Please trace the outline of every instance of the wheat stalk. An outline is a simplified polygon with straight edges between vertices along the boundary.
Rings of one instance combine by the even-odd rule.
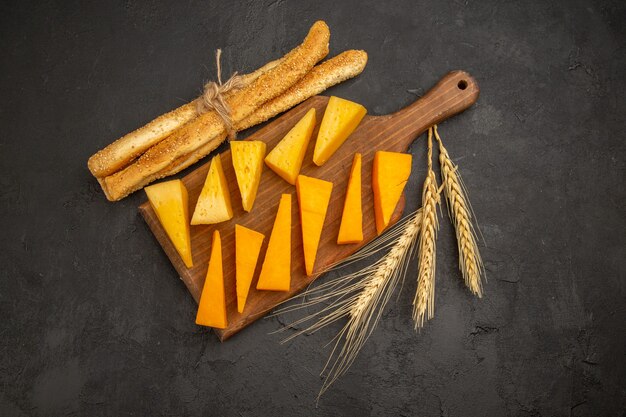
[[[398,283],[405,275],[409,260],[416,246],[416,239],[422,224],[422,213],[421,209],[409,216],[350,260],[360,259],[386,249],[390,249],[381,259],[357,272],[342,276],[315,287],[296,297],[304,299],[301,303],[280,309],[276,314],[280,314],[320,304],[327,304],[323,309],[298,320],[287,327],[281,329],[291,328],[315,318],[316,322],[286,338],[283,343],[305,333],[310,334],[344,317],[349,319],[334,339],[334,345],[322,373],[328,370],[327,376],[319,393],[318,398],[351,366],[362,347],[376,326],[386,305]],[[343,347],[339,345],[343,338]]]
[[[422,201],[422,208],[423,212],[421,228],[419,236],[418,257],[418,280],[416,294],[413,303],[413,317],[416,329],[424,325],[425,318],[430,319],[434,314],[434,300],[437,232],[439,227],[437,215],[437,206],[440,202],[439,189],[438,191],[435,174],[432,168],[432,143],[433,127],[428,130],[428,172],[423,186]]]
[[[436,124],[434,130],[434,135],[439,144],[439,156],[442,180],[450,218],[454,226],[457,240],[459,256],[459,267],[462,273],[466,285],[472,293],[482,298],[482,277],[484,273],[484,267],[477,243],[476,232],[472,220],[472,211],[464,184],[458,170],[458,166],[453,163],[438,133]]]

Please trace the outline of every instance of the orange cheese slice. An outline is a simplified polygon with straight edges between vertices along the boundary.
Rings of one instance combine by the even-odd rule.
[[[263,160],[265,156],[266,148],[266,144],[261,141],[230,141],[232,162],[241,196],[243,209],[247,212],[251,212],[257,193],[263,168]]]
[[[315,109],[311,108],[302,118],[272,150],[265,159],[266,164],[277,174],[290,184],[295,184],[296,178],[300,171],[304,157],[306,153],[310,139],[316,123],[316,116]]]
[[[326,214],[332,191],[333,184],[330,182],[302,175],[299,175],[296,182],[299,206],[303,240],[303,245],[306,271],[307,275],[312,275],[317,252]]]
[[[218,154],[212,159],[208,173],[203,187],[197,202],[191,221],[191,225],[204,224],[213,224],[222,222],[231,219],[233,215],[228,184],[223,171],[220,155]]]
[[[185,265],[189,268],[193,266],[191,250],[188,203],[188,196],[186,188],[181,180],[172,180],[148,186],[144,189],[151,205],[170,240],[179,254]]]
[[[291,194],[282,194],[273,227],[268,244],[268,246],[257,285],[257,290],[289,291],[291,278]]]
[[[238,312],[242,313],[244,309],[251,283],[253,278],[262,244],[265,236],[260,233],[240,225],[236,224],[235,229],[236,263],[236,282],[237,302]]]
[[[411,171],[412,155],[404,153],[377,151],[374,157],[372,180],[374,199],[375,216],[377,233],[380,234],[388,225],[410,175]]]
[[[341,222],[338,235],[337,243],[342,244],[357,243],[363,241],[362,212],[361,189],[361,153],[356,153],[354,157],[347,188]]]
[[[196,324],[206,326],[223,329],[228,326],[223,275],[221,241],[219,231],[215,230],[213,234],[211,253],[208,268],[198,308],[196,319]]]
[[[313,161],[316,165],[321,166],[329,159],[354,131],[368,111],[360,104],[333,96],[329,100],[322,120],[315,145]]]

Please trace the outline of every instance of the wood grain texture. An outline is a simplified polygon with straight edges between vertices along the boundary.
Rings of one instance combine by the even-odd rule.
[[[295,188],[265,166],[254,208],[250,213],[243,212],[229,150],[221,154],[224,170],[229,183],[234,215],[233,220],[216,225],[191,226],[191,238],[194,267],[189,269],[183,263],[147,201],[140,206],[139,210],[195,300],[199,300],[207,270],[212,232],[217,227],[222,237],[223,263],[229,326],[224,330],[215,329],[220,340],[224,341],[265,314],[278,304],[300,292],[318,276],[305,275],[301,229]],[[323,96],[313,97],[281,116],[250,136],[245,140],[261,140],[267,143],[268,153],[310,108],[316,108],[318,122],[301,170],[302,174],[331,181],[334,185],[316,260],[315,271],[320,271],[350,255],[376,237],[371,179],[371,170],[374,153],[378,150],[404,152],[416,137],[433,125],[465,110],[477,100],[479,92],[478,85],[470,75],[462,71],[454,71],[447,75],[423,97],[398,112],[383,116],[366,116],[356,130],[323,167],[318,167],[311,162],[316,135],[329,97]],[[256,291],[256,284],[266,249],[281,193],[292,193],[292,270],[291,287],[290,292]],[[237,308],[235,277],[235,250],[234,227],[236,222],[266,235],[244,312],[239,315]],[[355,152],[362,153],[362,192],[364,239],[360,244],[337,245],[336,242],[352,160]],[[208,161],[182,179],[189,193],[189,208],[193,211],[209,167]],[[404,206],[402,197],[391,220],[390,227],[401,217]]]

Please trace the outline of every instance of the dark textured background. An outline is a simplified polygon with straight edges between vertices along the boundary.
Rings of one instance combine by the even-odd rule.
[[[130,1],[96,4],[74,1],[2,2],[0,16],[0,416],[198,415],[233,416],[623,416],[626,408],[626,192],[625,188],[626,70],[626,8],[623,1],[515,1],[291,2],[275,1],[236,3]],[[251,70],[297,45],[315,19],[325,19],[331,28],[331,55],[351,47],[368,50],[370,61],[363,75],[328,92],[363,103],[373,115],[393,112],[414,100],[451,69],[466,69],[478,79],[482,92],[475,107],[440,126],[450,152],[460,164],[487,244],[482,249],[488,276],[485,299],[476,300],[465,290],[457,268],[457,253],[449,222],[443,217],[437,262],[436,316],[420,334],[413,331],[410,306],[415,285],[414,273],[409,274],[400,297],[391,303],[377,329],[350,370],[314,408],[321,381],[318,374],[329,352],[324,346],[338,330],[337,326],[281,346],[275,333],[288,319],[263,319],[223,345],[211,332],[194,326],[195,304],[135,209],[145,198],[142,192],[115,204],[107,203],[85,166],[88,156],[109,142],[198,94],[201,83],[214,75],[213,50],[222,47],[225,70]],[[425,143],[420,139],[411,148],[417,162],[408,190],[409,210],[416,207],[424,172]]]

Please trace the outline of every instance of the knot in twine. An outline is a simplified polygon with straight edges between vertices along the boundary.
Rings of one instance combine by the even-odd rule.
[[[225,83],[222,83],[221,76],[221,49],[217,49],[216,54],[217,82],[211,81],[205,84],[203,93],[197,101],[197,110],[198,114],[202,114],[212,110],[221,118],[224,124],[230,140],[235,139],[236,134],[231,117],[231,112],[230,108],[226,102],[224,97],[227,92],[244,87],[243,78],[235,72]]]

